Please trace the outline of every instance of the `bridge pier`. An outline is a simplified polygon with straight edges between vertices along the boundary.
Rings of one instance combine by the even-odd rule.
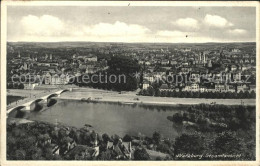
[[[33,102],[27,105],[25,105],[25,107],[20,110],[23,111],[29,112],[35,110],[36,106],[37,103],[35,102]]]
[[[43,103],[47,103],[48,101],[47,97],[46,99],[43,99],[42,101]]]

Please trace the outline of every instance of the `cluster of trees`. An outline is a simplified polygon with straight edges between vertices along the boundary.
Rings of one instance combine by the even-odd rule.
[[[222,131],[224,132],[217,133],[213,135],[197,133],[183,134],[180,137],[176,138],[174,146],[175,148],[175,154],[174,159],[177,160],[255,160],[255,156],[254,152],[255,144],[250,142],[242,138],[238,137],[238,132],[230,131]],[[179,156],[180,154],[199,155],[195,157],[183,156]]]
[[[79,86],[89,86],[94,88],[110,90],[119,91],[133,91],[137,89],[138,80],[135,76],[135,73],[139,73],[140,67],[137,61],[125,56],[112,56],[110,60],[108,60],[108,64],[109,68],[107,70],[94,73],[95,77],[93,77],[92,78],[93,74],[89,74],[87,77],[83,75],[78,78],[79,79],[73,79],[76,81],[73,83]],[[93,80],[89,79],[93,78]]]
[[[20,124],[21,125],[9,124],[7,127],[7,159],[10,160],[57,160],[70,159],[75,156],[69,156],[63,155],[67,148],[68,143],[74,141],[78,144],[92,146],[94,141],[96,138],[96,133],[85,128],[78,129],[74,128],[63,127],[57,128],[54,125],[41,122],[32,122],[34,123]],[[60,148],[60,155],[53,153],[53,145],[58,145]],[[101,145],[101,149],[106,146],[104,144],[102,147],[103,141],[101,136],[97,134],[97,138]]]
[[[254,152],[255,148],[255,106],[242,106],[244,105],[236,106],[216,105],[200,104],[202,105],[191,106],[185,111],[181,113],[176,113],[171,117],[168,118],[176,123],[191,122],[192,128],[194,130],[187,130],[189,134],[185,133],[183,134],[175,140],[175,159],[182,160],[194,160],[194,158],[187,158],[189,157],[180,158],[177,154],[203,154],[203,160],[254,160],[255,156]],[[240,155],[239,157],[235,156],[227,157],[217,156],[221,154],[232,155]],[[205,154],[217,155],[212,158],[207,157]]]
[[[25,97],[19,96],[12,96],[8,95],[7,98],[7,104],[9,104],[17,101],[24,98]]]
[[[30,124],[25,124],[16,126],[15,124],[9,125],[7,127],[7,160],[51,160],[60,159],[62,158],[58,155],[53,155],[51,146],[48,144],[45,145],[44,142],[48,140],[50,136],[52,130],[51,126],[46,125],[42,124],[36,124],[32,123]],[[36,145],[39,144],[39,146]]]
[[[254,128],[255,122],[255,106],[247,106],[241,105],[237,106],[217,105],[200,104],[200,105],[191,106],[185,111],[181,113],[177,112],[173,116],[168,118],[169,119],[176,123],[183,123],[183,121],[187,121],[189,122],[196,123],[199,131],[205,130],[208,131],[212,131],[212,129],[218,130],[221,131],[229,129],[234,131],[240,129],[249,130],[253,128]]]
[[[107,134],[100,135],[94,131],[90,130],[86,126],[82,128],[78,129],[73,127],[60,126],[58,127],[51,124],[46,123],[42,122],[31,122],[33,123],[19,124],[20,125],[12,124],[7,124],[7,159],[10,160],[72,160],[76,159],[87,160],[123,160],[126,158],[118,158],[118,154],[120,154],[121,142],[119,141],[121,138],[117,135],[110,136]],[[76,157],[82,152],[80,151],[78,152],[79,154],[65,154],[64,152],[67,150],[68,144],[74,141],[79,145],[84,145],[92,147],[95,141],[97,139],[100,151],[100,154],[94,158],[90,154],[82,158]],[[132,141],[133,137],[128,135],[125,135],[122,140],[126,142]],[[59,155],[54,153],[53,154],[54,145],[58,145],[60,149]],[[108,141],[113,143],[115,149],[107,149],[107,145]],[[136,154],[140,153],[137,150]]]
[[[7,89],[24,89],[24,84],[22,83],[7,83]]]
[[[161,90],[158,88],[154,88],[151,86],[146,89],[142,89],[139,93],[139,95],[149,96],[164,97],[170,97],[189,98],[203,98],[222,99],[239,99],[252,98],[256,98],[256,93],[253,91],[250,92],[246,91],[240,91],[239,93],[235,92],[198,92],[178,91],[172,90],[174,91],[165,90]]]

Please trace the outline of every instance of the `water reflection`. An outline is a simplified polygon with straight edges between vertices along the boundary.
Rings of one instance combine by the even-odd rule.
[[[57,102],[57,100],[55,99],[49,99],[48,103],[46,103],[46,104],[41,101],[39,101],[34,103],[33,102],[31,107],[30,109],[32,110],[26,110],[29,109],[24,106],[20,106],[15,109],[8,115],[9,117],[20,118],[29,118],[29,115],[32,113],[36,113],[41,111],[45,108],[46,110],[46,107],[50,107],[56,104]]]
[[[48,104],[47,102],[47,107],[50,107],[57,103],[57,100],[55,99],[49,99]]]

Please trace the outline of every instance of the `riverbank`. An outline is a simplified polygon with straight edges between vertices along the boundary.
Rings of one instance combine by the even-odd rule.
[[[84,101],[90,100],[94,102],[107,102],[112,103],[131,104],[162,105],[178,107],[183,107],[200,104],[202,103],[207,104],[212,104],[235,105],[239,105],[242,103],[245,105],[256,105],[256,99],[215,99],[193,98],[183,98],[163,97],[145,96],[141,96],[137,95],[138,91],[130,92],[118,92],[98,89],[88,88],[73,87],[73,90],[62,93],[59,99],[75,100],[79,100]],[[22,96],[24,99],[17,101],[21,104],[38,97],[45,95],[51,91],[57,90],[55,89],[48,89],[50,90],[44,89],[46,90],[8,90],[8,95],[15,96]],[[7,108],[15,107],[18,103],[14,102],[9,104]],[[67,87],[62,87],[65,88]]]
[[[109,91],[97,89],[87,88],[74,88],[72,92],[67,92],[62,94],[59,98],[60,99],[77,100],[89,100],[99,102],[114,102],[126,104],[131,104],[136,103],[140,104],[159,105],[179,106],[188,105],[195,105],[203,103],[208,104],[212,104],[212,103],[216,104],[231,105],[240,105],[242,100],[244,105],[256,105],[256,100],[254,99],[215,99],[193,98],[181,98],[165,97],[143,96],[135,95],[138,93],[136,92],[124,92],[118,93],[120,92]]]

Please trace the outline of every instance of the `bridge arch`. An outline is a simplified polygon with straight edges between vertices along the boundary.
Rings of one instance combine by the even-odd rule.
[[[60,95],[65,92],[70,90],[66,89],[62,89],[64,90],[61,90],[57,92],[54,92],[59,95]]]
[[[38,98],[40,99],[36,99],[35,102],[39,102],[43,100],[42,98]]]
[[[55,93],[51,94],[46,98],[49,99],[53,97],[57,97],[59,95]]]
[[[21,109],[25,108],[27,106],[21,105],[10,109],[7,111],[7,116],[6,114],[7,118],[9,116],[16,117],[17,113],[21,111]]]
[[[65,92],[70,91],[67,89],[63,89],[65,90],[62,90],[60,94],[64,93]]]
[[[16,107],[15,107],[8,110],[7,112],[8,114],[14,111],[15,110],[19,110],[26,107],[27,106],[21,105]]]
[[[40,98],[35,100],[34,100],[26,104],[25,106],[28,106],[34,103],[37,103],[43,100],[44,99]]]

